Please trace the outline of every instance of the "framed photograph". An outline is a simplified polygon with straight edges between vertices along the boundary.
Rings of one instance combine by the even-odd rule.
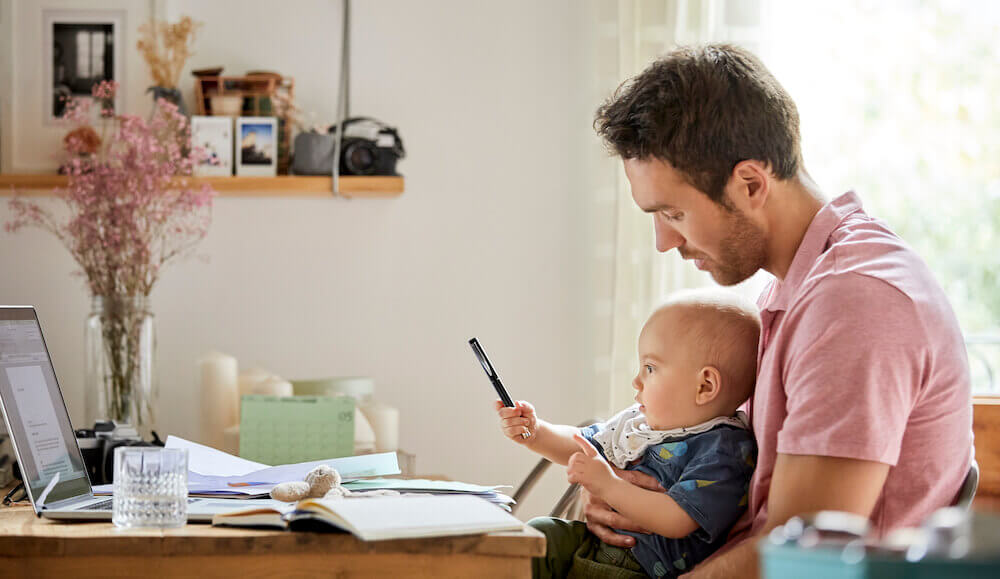
[[[112,106],[117,114],[133,114],[148,118],[154,101],[146,92],[151,83],[145,61],[135,48],[139,26],[151,19],[163,0],[138,1],[128,0],[0,0],[0,126],[0,173],[55,173],[61,162],[62,140],[68,129],[56,116],[66,104],[61,98],[68,95],[88,98],[93,85],[102,80],[115,80],[120,86]]]
[[[123,71],[124,13],[120,11],[43,10],[43,70],[44,122],[51,124],[63,115],[67,97],[90,98],[92,87],[103,81],[117,81],[124,85]],[[123,111],[122,90],[113,103],[109,103],[117,113]]]
[[[195,175],[204,176],[231,176],[233,172],[233,152],[234,148],[233,133],[233,121],[231,117],[211,116],[191,116],[191,147],[203,147],[209,156],[194,168]]]
[[[277,176],[277,117],[238,117],[236,121],[236,151],[236,176]]]

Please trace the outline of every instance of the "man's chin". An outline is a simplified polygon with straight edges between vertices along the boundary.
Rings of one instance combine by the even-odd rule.
[[[720,271],[712,269],[709,273],[713,280],[719,285],[727,287],[736,285],[752,277],[753,273],[747,274],[743,272],[738,272],[730,270]]]

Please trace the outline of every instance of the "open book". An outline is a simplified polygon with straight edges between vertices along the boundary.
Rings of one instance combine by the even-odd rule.
[[[495,505],[479,497],[465,495],[445,496],[402,495],[368,498],[326,499],[307,499],[286,508],[247,508],[215,515],[211,524],[219,526],[259,526],[309,530],[316,530],[330,527],[350,532],[365,541],[475,534],[497,531],[520,530],[524,524]]]

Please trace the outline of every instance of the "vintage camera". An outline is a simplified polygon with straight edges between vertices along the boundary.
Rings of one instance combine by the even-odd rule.
[[[342,124],[344,133],[341,147],[340,162],[340,175],[377,175],[392,176],[396,175],[396,161],[405,157],[405,149],[396,129],[370,117],[356,117],[345,120]],[[335,136],[337,132],[337,125],[332,125],[328,132]]]
[[[114,468],[114,449],[120,446],[163,446],[154,433],[154,443],[144,441],[134,427],[127,425],[121,425],[111,421],[97,421],[93,428],[77,429],[75,433],[77,442],[80,448],[92,485],[108,484],[113,482]]]

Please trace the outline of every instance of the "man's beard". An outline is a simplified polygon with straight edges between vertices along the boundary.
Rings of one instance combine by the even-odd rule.
[[[727,221],[727,234],[720,244],[720,253],[718,261],[712,260],[709,272],[713,279],[722,286],[730,286],[735,285],[749,278],[765,265],[767,256],[763,231],[738,210],[726,211],[731,216]]]

